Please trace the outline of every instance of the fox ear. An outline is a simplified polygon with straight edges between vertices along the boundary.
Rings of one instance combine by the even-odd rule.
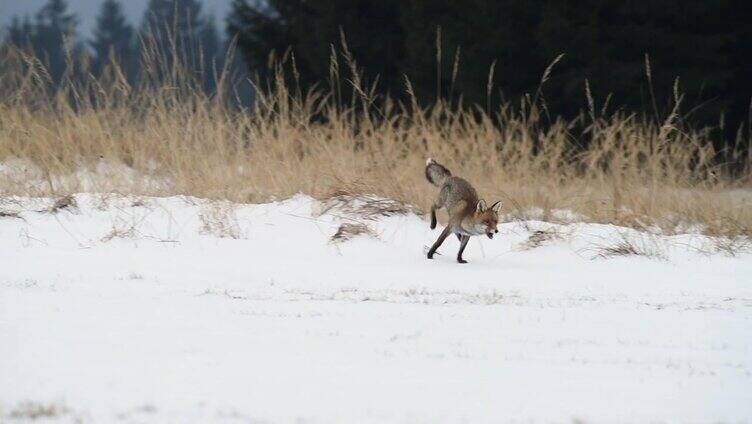
[[[498,213],[500,210],[502,206],[502,205],[501,201],[496,201],[491,207],[492,210],[496,213]]]
[[[481,212],[485,210],[487,205],[486,204],[485,200],[482,199],[478,201],[476,205],[476,212]]]

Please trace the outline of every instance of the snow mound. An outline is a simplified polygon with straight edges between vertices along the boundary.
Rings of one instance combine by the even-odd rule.
[[[641,422],[645,421],[740,422],[752,420],[752,257],[744,240],[716,239],[695,234],[665,236],[600,224],[556,224],[539,221],[511,222],[500,225],[499,238],[472,238],[464,255],[470,264],[455,263],[458,240],[449,237],[433,261],[424,254],[439,234],[423,218],[391,201],[371,197],[323,202],[301,195],[284,201],[257,205],[242,205],[186,197],[152,198],[81,194],[69,199],[4,198],[0,200],[0,421],[99,422],[493,422],[524,421]]]

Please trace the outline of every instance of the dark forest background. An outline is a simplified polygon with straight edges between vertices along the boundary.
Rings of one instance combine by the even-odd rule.
[[[140,23],[136,24],[127,21],[120,0],[103,0],[91,39],[84,39],[77,34],[78,18],[70,12],[66,0],[48,0],[42,8],[32,16],[14,17],[5,32],[5,44],[13,45],[32,52],[46,65],[52,85],[59,85],[66,79],[85,78],[88,74],[99,75],[113,59],[117,62],[130,80],[134,81],[143,75],[142,60],[145,56],[158,54],[167,61],[167,67],[177,60],[198,79],[209,92],[215,88],[214,69],[220,69],[224,64],[227,48],[223,30],[217,29],[214,18],[203,13],[201,1],[195,0],[150,0]]]
[[[340,46],[340,31],[345,34],[349,50],[372,79],[378,74],[381,90],[399,98],[404,96],[406,75],[422,103],[434,101],[439,93],[444,99],[461,94],[465,102],[486,105],[489,73],[493,65],[494,103],[510,101],[516,104],[523,94],[535,94],[545,70],[562,52],[565,56],[556,64],[544,89],[550,113],[570,117],[586,108],[585,79],[601,108],[607,97],[612,108],[623,108],[626,112],[649,113],[665,117],[671,109],[673,85],[677,78],[683,98],[683,118],[698,125],[724,126],[726,136],[733,137],[741,125],[747,125],[752,97],[752,2],[745,0],[386,0],[379,1],[351,0],[310,1],[302,0],[272,0],[263,3],[235,0],[233,13],[228,19],[228,32],[239,35],[239,43],[249,68],[263,71],[270,49],[280,54],[291,45],[304,86],[328,79],[330,45]],[[441,65],[437,70],[437,36],[440,31]],[[460,58],[456,81],[452,82],[455,57]],[[650,62],[653,96],[646,70],[646,59]]]
[[[609,110],[663,117],[671,111],[675,81],[683,96],[681,115],[687,125],[714,127],[720,144],[737,143],[739,134],[748,140],[752,92],[752,2],[745,0],[390,0],[235,0],[225,28],[216,28],[214,19],[204,14],[199,0],[151,0],[140,24],[128,23],[117,0],[104,0],[93,37],[88,41],[76,37],[76,17],[68,12],[65,0],[51,0],[32,17],[17,17],[5,31],[4,42],[33,50],[48,66],[54,84],[66,77],[66,57],[85,58],[90,65],[85,72],[99,73],[111,58],[117,59],[132,79],[140,72],[139,62],[147,37],[164,52],[171,51],[167,28],[176,29],[173,41],[183,63],[194,69],[208,91],[214,89],[214,69],[221,69],[230,40],[236,38],[241,60],[231,65],[260,77],[267,76],[270,52],[279,57],[293,52],[298,78],[303,90],[328,80],[331,54],[343,55],[343,39],[369,82],[378,81],[377,92],[405,100],[407,77],[419,101],[426,105],[440,98],[492,106],[505,102],[518,105],[522,96],[535,93],[546,68],[562,54],[545,85],[545,97],[550,115],[570,117],[586,109],[585,80],[599,109],[608,99]],[[492,96],[488,96],[489,73],[492,79]],[[645,63],[649,60],[651,73],[648,79]]]

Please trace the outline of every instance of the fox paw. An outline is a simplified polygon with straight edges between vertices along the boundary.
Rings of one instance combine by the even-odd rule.
[[[465,264],[468,263],[466,260],[459,258],[458,257],[457,262],[461,264]]]

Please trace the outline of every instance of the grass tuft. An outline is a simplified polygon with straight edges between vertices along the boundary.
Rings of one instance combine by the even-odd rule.
[[[531,250],[545,245],[554,241],[563,240],[565,239],[565,234],[560,229],[553,227],[533,231],[526,240],[519,245],[519,249],[524,250]]]
[[[11,218],[22,219],[20,215],[21,214],[17,212],[3,211],[0,210],[0,218]]]
[[[335,234],[331,238],[331,242],[336,243],[347,241],[357,236],[364,235],[372,237],[376,237],[375,233],[368,225],[361,223],[342,223],[339,227]]]
[[[222,238],[241,239],[246,238],[246,234],[242,229],[234,209],[234,205],[227,202],[212,202],[211,204],[203,208],[199,214],[199,218],[201,222],[200,233]]]
[[[63,210],[71,211],[78,208],[77,203],[75,197],[72,195],[66,195],[56,199],[53,204],[46,212],[51,213],[57,213]]]
[[[667,260],[666,254],[660,245],[657,238],[648,234],[644,233],[634,236],[629,236],[625,233],[620,233],[618,241],[614,244],[602,246],[596,246],[594,249],[597,255],[592,259],[608,259],[623,256],[640,256],[652,259],[663,260]]]
[[[415,207],[406,203],[390,199],[360,193],[352,191],[339,190],[332,193],[321,199],[322,203],[322,207],[318,214],[323,214],[335,210],[340,213],[363,220],[375,220],[383,217],[387,217],[397,215],[405,215],[411,213],[420,213]]]

